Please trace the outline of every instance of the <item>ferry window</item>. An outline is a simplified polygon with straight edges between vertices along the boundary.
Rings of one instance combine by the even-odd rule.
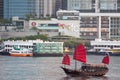
[[[113,49],[113,46],[111,46],[111,49]]]

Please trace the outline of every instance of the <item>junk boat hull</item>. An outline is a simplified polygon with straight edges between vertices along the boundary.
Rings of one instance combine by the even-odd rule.
[[[66,74],[66,75],[74,77],[77,76],[101,76],[105,75],[108,71],[108,69],[109,68],[105,67],[104,68],[98,67],[96,71],[96,69],[91,70],[93,69],[89,70],[91,69],[85,70],[81,70],[77,71],[79,70],[74,70],[62,67],[61,67],[64,71]]]

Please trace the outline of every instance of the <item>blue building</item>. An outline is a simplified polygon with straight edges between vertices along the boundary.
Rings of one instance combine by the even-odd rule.
[[[35,1],[37,0],[4,0],[4,18],[10,19],[11,18],[14,16],[18,16],[20,18],[25,18],[26,13],[27,14],[36,15],[35,10]]]
[[[3,18],[3,0],[0,0],[0,19]]]

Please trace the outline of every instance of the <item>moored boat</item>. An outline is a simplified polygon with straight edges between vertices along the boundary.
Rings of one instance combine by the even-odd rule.
[[[23,57],[32,57],[33,55],[32,51],[28,49],[24,48],[18,48],[14,47],[9,53],[10,53],[10,56]]]
[[[107,53],[106,55],[103,59],[101,64],[91,64],[87,63],[86,56],[86,51],[83,45],[81,44],[77,46],[74,53],[73,58],[75,61],[75,69],[71,69],[66,67],[65,65],[70,65],[70,58],[68,54],[66,54],[63,58],[62,64],[64,64],[64,66],[61,66],[61,67],[68,76],[101,76],[105,75],[108,71],[109,70],[107,66],[108,63],[109,65],[109,56]],[[82,62],[82,64],[79,70],[78,70],[76,66],[77,66],[77,62],[76,61]]]
[[[13,41],[15,40],[9,41],[11,40],[5,41],[3,42],[5,47],[4,48],[5,51],[7,52],[11,52],[11,51],[13,48],[13,46],[19,46],[19,48],[24,48],[28,49],[32,51],[34,57],[43,57],[47,56],[47,57],[51,56],[51,57],[55,56],[56,57],[64,55],[63,54],[63,43],[65,42],[56,42],[52,41],[52,42],[40,40],[41,39],[36,39],[38,40],[30,40],[22,41],[24,40],[19,40]],[[14,55],[16,55],[15,53]],[[28,53],[27,55],[29,55]],[[18,54],[18,51],[17,52]]]
[[[90,42],[92,47],[94,48],[90,50],[88,50],[88,54],[94,54],[99,55],[103,54],[107,52],[111,55],[109,56],[120,56],[120,41],[112,40],[105,40],[99,39],[95,39],[95,40]],[[92,50],[94,51],[91,51]]]

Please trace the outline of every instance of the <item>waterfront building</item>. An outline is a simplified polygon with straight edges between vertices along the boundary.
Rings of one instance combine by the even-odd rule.
[[[119,25],[120,21],[120,16],[119,16],[120,14],[118,13],[93,13],[95,14],[91,13],[80,13],[80,37],[83,39],[93,39],[97,38],[108,39],[120,39],[120,28],[119,30],[120,23]]]
[[[80,22],[80,38],[85,39],[93,39],[97,38],[108,39],[120,39],[119,34],[120,36],[119,26],[120,26],[119,24],[120,18],[119,14],[120,10],[120,0],[68,0],[67,3],[68,4],[67,7],[68,10],[76,10],[80,12],[79,16]]]
[[[4,0],[0,0],[0,19],[3,19],[3,6]]]
[[[42,43],[35,43],[34,46],[35,46],[34,49],[34,53],[38,54],[43,53],[41,54],[47,53],[51,53],[49,54],[56,53],[63,53],[63,42],[44,42]]]
[[[3,43],[5,47],[5,49],[4,47],[5,51],[9,52],[10,51],[15,47],[20,48],[24,48],[34,51],[36,53],[63,53],[63,42],[52,42],[40,40],[39,39],[37,40],[30,40],[22,41],[24,40],[10,41],[4,41]]]
[[[49,37],[58,35],[59,31],[58,23],[50,20],[30,20],[29,23],[29,29],[37,28],[36,29],[38,30],[35,30],[39,33],[37,34],[44,34],[48,36]]]
[[[37,28],[39,32],[39,34],[45,34],[49,36],[50,38],[52,36],[65,35],[71,36],[79,38],[79,20],[61,20],[53,19],[51,20],[30,20],[29,23],[29,29],[33,28]]]

